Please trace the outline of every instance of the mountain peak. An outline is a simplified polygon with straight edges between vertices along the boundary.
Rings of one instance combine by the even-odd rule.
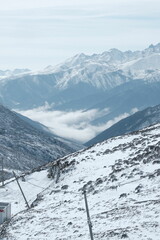
[[[122,51],[116,48],[112,48],[107,52],[120,52],[118,53],[122,52]]]
[[[82,61],[83,61],[87,58],[89,57],[83,53],[82,53],[75,55],[72,59],[72,63],[74,64],[78,64]]]
[[[153,44],[149,45],[149,47],[143,51],[150,54],[153,53],[160,53],[160,43],[159,43],[155,45]]]

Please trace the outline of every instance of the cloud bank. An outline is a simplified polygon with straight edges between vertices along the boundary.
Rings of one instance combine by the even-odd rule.
[[[45,125],[50,128],[51,131],[58,136],[77,141],[82,143],[86,142],[104,130],[108,128],[117,122],[126,117],[130,115],[129,113],[125,113],[111,120],[104,124],[98,125],[92,125],[90,122],[101,116],[103,116],[109,113],[109,109],[100,110],[96,109],[88,110],[90,111],[85,111],[81,110],[72,112],[56,111],[50,111],[45,108],[36,108],[38,109],[34,109],[25,111],[20,111],[19,113],[25,116],[30,118],[35,121],[37,121]],[[135,112],[136,110],[135,109],[131,112]]]

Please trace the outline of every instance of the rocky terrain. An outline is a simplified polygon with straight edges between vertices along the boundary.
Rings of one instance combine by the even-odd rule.
[[[60,159],[55,162],[49,164],[40,171],[25,176],[25,182],[19,179],[31,207],[28,211],[17,186],[14,181],[5,185],[5,187],[0,189],[1,201],[11,201],[12,205],[12,217],[11,221],[1,226],[1,238],[10,240],[37,239],[56,239],[54,240],[82,239],[86,240],[90,239],[87,223],[83,192],[84,186],[86,190],[91,219],[94,238],[104,240],[109,239],[114,240],[125,239],[138,240],[159,240],[160,232],[160,196],[159,192],[160,188],[160,123],[130,134],[109,139],[103,142]]]

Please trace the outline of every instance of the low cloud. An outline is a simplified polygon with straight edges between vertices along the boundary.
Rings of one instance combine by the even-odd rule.
[[[65,138],[75,140],[79,142],[83,143],[91,139],[101,132],[110,127],[117,122],[126,117],[130,115],[129,113],[125,113],[111,120],[104,124],[98,125],[92,125],[90,122],[96,119],[109,113],[109,109],[97,110],[99,109],[94,109],[86,111],[81,110],[75,111],[66,112],[64,111],[49,111],[45,106],[44,108],[40,108],[24,111],[19,111],[19,113],[35,121],[37,121],[49,127],[52,132],[57,135]]]

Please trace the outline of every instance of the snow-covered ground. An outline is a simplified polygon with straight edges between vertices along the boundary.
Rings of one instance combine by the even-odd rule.
[[[26,175],[23,179],[23,177],[18,179],[20,186],[24,189],[24,193],[29,204],[29,205],[36,199],[37,195],[38,194],[47,188],[51,183],[51,182],[47,176],[47,170],[43,170],[39,175],[39,172],[35,172],[30,175]],[[15,182],[15,178],[9,180],[8,181],[7,179],[5,187],[1,187],[0,190],[1,202],[10,202],[12,206],[12,216],[25,209],[26,209],[26,205],[23,197],[18,186],[16,180]]]
[[[4,227],[1,235],[2,239],[17,240],[38,239],[71,240],[81,239],[86,240],[90,239],[85,208],[84,197],[82,193],[82,189],[84,185],[86,186],[87,196],[93,228],[94,239],[105,240],[117,240],[125,238],[132,240],[160,240],[160,196],[159,192],[160,186],[160,123],[143,130],[127,135],[110,139],[85,150],[82,150],[58,161],[54,166],[48,165],[53,170],[60,166],[60,176],[58,182],[56,183],[57,176],[55,171],[55,178],[47,178],[47,170],[33,173],[25,177],[26,181],[19,181],[30,204],[35,200],[38,193],[38,198],[28,211],[20,192],[15,182],[13,182],[0,189],[1,201],[12,202],[12,212],[13,216],[9,224]]]

